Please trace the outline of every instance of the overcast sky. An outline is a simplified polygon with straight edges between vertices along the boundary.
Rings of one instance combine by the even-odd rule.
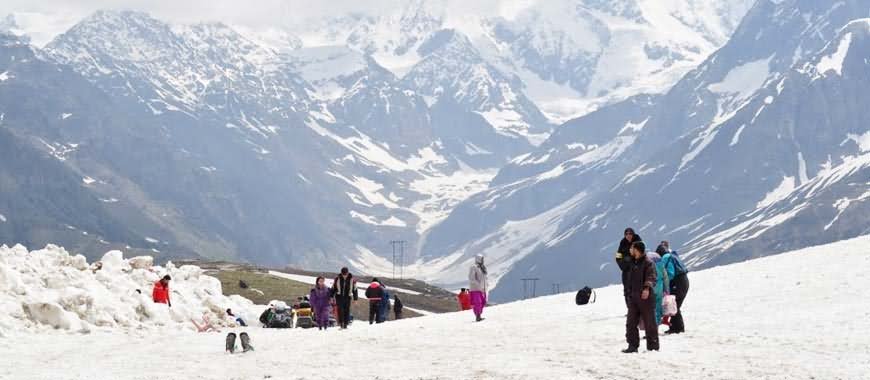
[[[132,9],[146,11],[159,18],[168,20],[179,21],[221,20],[226,22],[247,25],[267,24],[274,25],[297,19],[303,14],[310,16],[343,12],[351,10],[369,9],[376,10],[387,1],[381,0],[353,1],[349,0],[308,1],[292,0],[258,0],[254,1],[232,0],[2,0],[0,4],[0,14],[7,14],[11,12],[32,12],[62,15],[66,18],[79,19],[99,9]]]
[[[18,17],[18,23],[31,37],[36,45],[42,45],[55,35],[61,33],[89,14],[100,9],[130,9],[144,11],[159,19],[174,22],[188,23],[200,21],[220,21],[233,25],[240,25],[255,29],[272,27],[303,26],[306,21],[320,16],[345,14],[349,12],[363,12],[376,14],[396,9],[399,4],[408,5],[412,0],[225,0],[0,0],[0,18],[10,13],[29,13]],[[449,6],[443,7],[459,14],[467,12],[500,14],[524,7],[538,0],[425,0],[426,4],[449,2]]]

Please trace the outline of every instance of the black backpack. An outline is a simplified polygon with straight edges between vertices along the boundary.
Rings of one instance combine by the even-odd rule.
[[[590,303],[590,298],[592,298],[591,303],[595,303],[597,296],[594,290],[587,286],[577,292],[575,299],[576,305],[584,305]]]

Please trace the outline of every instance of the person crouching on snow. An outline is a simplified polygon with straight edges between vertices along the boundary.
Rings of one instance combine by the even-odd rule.
[[[484,255],[477,255],[475,259],[475,263],[470,267],[468,276],[469,282],[470,297],[477,323],[483,320],[482,315],[483,310],[487,302],[487,270],[484,261]]]
[[[226,308],[226,313],[228,321],[239,326],[243,327],[247,327],[247,323],[246,322],[242,317],[238,316],[235,315],[229,307],[227,310]]]
[[[654,290],[657,279],[656,268],[651,259],[647,257],[645,244],[639,240],[631,244],[630,252],[632,259],[629,268],[627,287],[628,293],[628,311],[626,323],[626,336],[628,348],[621,352],[626,353],[637,353],[640,341],[638,327],[642,320],[646,334],[646,345],[648,351],[659,351],[658,324],[655,319],[655,303],[656,297]]]
[[[169,282],[172,278],[167,274],[160,280],[155,283],[153,289],[152,294],[153,302],[158,303],[166,304],[171,308],[171,303],[169,295]]]
[[[461,288],[460,292],[457,296],[458,303],[460,311],[464,311],[469,310],[472,308],[470,295],[467,288]]]

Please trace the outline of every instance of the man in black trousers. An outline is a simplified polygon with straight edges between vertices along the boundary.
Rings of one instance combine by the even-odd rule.
[[[358,293],[355,280],[346,266],[341,271],[340,275],[335,278],[332,290],[335,297],[338,310],[338,323],[341,329],[346,329],[350,320],[350,310],[351,302],[358,300]]]
[[[621,352],[626,353],[637,353],[640,341],[638,327],[640,321],[643,321],[646,337],[646,346],[648,351],[659,351],[658,324],[655,318],[655,303],[656,297],[654,292],[657,276],[655,265],[646,255],[646,248],[643,242],[637,241],[632,244],[630,252],[632,260],[630,265],[627,285],[628,289],[628,313],[626,323],[626,336],[628,348]]]

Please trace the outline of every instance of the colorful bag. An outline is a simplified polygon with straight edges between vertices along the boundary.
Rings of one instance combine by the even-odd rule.
[[[678,312],[678,308],[675,296],[670,294],[666,294],[663,299],[662,306],[662,312],[664,316],[675,316]]]

